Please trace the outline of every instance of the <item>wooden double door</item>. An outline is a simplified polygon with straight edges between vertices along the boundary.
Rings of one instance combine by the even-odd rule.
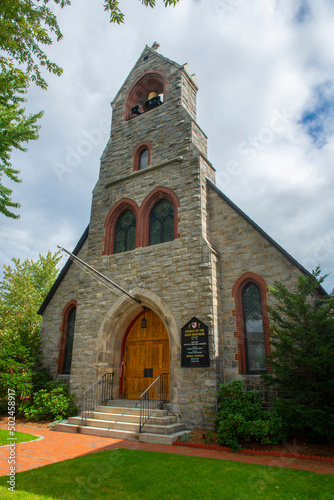
[[[139,399],[139,397],[145,390],[161,373],[165,373],[169,374],[169,344],[167,331],[163,323],[157,314],[150,310],[146,310],[144,315],[140,315],[131,327],[128,333],[124,349],[123,370],[122,397],[129,399]],[[146,328],[142,326],[142,320],[145,316],[147,323]],[[169,379],[168,381],[167,400],[169,400]]]

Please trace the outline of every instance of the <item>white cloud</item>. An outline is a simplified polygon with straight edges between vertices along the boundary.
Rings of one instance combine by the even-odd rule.
[[[160,43],[159,52],[180,64],[188,62],[191,71],[196,73],[199,84],[197,121],[209,138],[209,158],[217,170],[217,183],[232,200],[309,270],[318,262],[326,272],[333,272],[334,240],[332,225],[334,206],[333,152],[334,144],[333,131],[328,126],[325,145],[318,150],[300,121],[303,113],[310,108],[315,90],[328,81],[333,86],[334,5],[328,0],[301,1],[297,0],[213,0],[209,2],[184,0],[175,8],[164,8],[161,1],[155,10],[143,7],[140,2],[120,2],[126,16],[124,26],[110,25],[102,1],[78,0],[58,13],[64,40],[47,49],[48,55],[65,69],[62,78],[48,76],[49,91],[32,88],[29,95],[29,111],[45,110],[39,142],[29,144],[28,154],[13,154],[14,163],[21,167],[23,183],[14,188],[14,199],[22,202],[20,221],[1,219],[0,259],[2,263],[9,263],[11,257],[36,257],[50,249],[55,251],[58,243],[72,249],[89,221],[92,189],[98,177],[99,160],[109,135],[108,126],[111,114],[110,103],[145,46],[156,40]],[[334,286],[334,276],[327,281],[327,290]],[[278,112],[284,117],[279,123]]]

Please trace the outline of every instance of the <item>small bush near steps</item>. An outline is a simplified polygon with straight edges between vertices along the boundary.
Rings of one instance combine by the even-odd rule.
[[[44,420],[60,420],[74,415],[78,413],[78,409],[74,403],[74,395],[71,395],[67,385],[52,382],[46,385],[46,388],[39,391],[34,394],[32,405],[24,408],[24,413],[27,418],[35,421]]]
[[[216,417],[217,436],[219,444],[223,446],[228,446],[235,452],[242,448],[240,441],[257,441],[263,444],[277,444],[285,440],[287,436],[282,420],[275,411],[265,410],[261,409],[262,395],[256,391],[243,391],[243,382],[239,381],[230,382],[232,383],[220,385],[218,391],[218,409]]]

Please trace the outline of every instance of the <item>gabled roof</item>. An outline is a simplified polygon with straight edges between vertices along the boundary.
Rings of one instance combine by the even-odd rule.
[[[115,96],[113,100],[112,99],[111,104],[112,106],[117,99],[120,93],[131,77],[132,74],[135,68],[144,56],[146,54],[150,53],[159,58],[170,63],[170,64],[176,66],[179,70],[183,67],[174,61],[171,60],[167,58],[159,53],[154,49],[146,45],[144,49],[131,70],[118,91]]]
[[[37,313],[42,315],[62,281],[71,265],[72,265],[72,260],[69,258],[59,274],[48,294],[44,300]],[[72,252],[74,255],[78,255],[78,254],[86,240],[88,236],[89,232],[89,224]]]
[[[307,276],[312,276],[312,274],[306,269],[297,261],[272,238],[259,226],[248,216],[236,205],[224,194],[220,191],[218,187],[214,184],[207,178],[206,180],[209,187],[215,191],[221,199],[222,199],[236,212],[242,217],[273,246],[287,259],[302,273]],[[319,288],[323,294],[328,294],[320,285]]]

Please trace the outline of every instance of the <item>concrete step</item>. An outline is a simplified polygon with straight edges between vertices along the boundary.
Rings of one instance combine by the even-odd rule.
[[[107,406],[119,407],[136,408],[140,408],[140,400],[122,399],[116,399],[114,400],[108,400],[106,403]],[[146,401],[145,404],[147,406],[155,406],[155,402],[153,401]]]
[[[118,430],[122,430],[134,432],[139,432],[139,422],[135,423],[123,421],[116,421],[102,420],[91,417],[86,419],[84,427],[90,427],[112,429]],[[143,427],[143,432],[146,432],[158,434],[172,434],[184,430],[184,424],[179,423],[155,424],[150,420],[148,424]],[[81,425],[81,417],[70,417],[69,420],[69,424],[76,425]]]
[[[140,415],[130,415],[122,413],[122,414],[109,413],[96,411],[92,413],[89,418],[111,422],[120,422],[135,423],[140,424]],[[168,416],[164,414],[168,412],[159,411],[154,414],[154,416],[150,418],[150,424],[155,425],[169,425],[177,422],[177,417],[173,415]]]
[[[112,422],[105,420],[101,420],[93,418],[86,418],[84,427],[106,428],[107,429],[124,430],[134,432],[139,432],[139,423],[132,423],[117,421],[119,422]],[[70,417],[69,420],[69,424],[77,425],[81,425],[81,417]]]
[[[120,407],[135,408],[139,408],[140,406],[140,402],[139,400],[123,399],[116,399],[114,400],[108,400],[107,402],[107,406]]]
[[[120,407],[114,407],[109,405],[107,406],[103,406],[101,405],[94,411],[99,412],[103,412],[113,414],[137,415],[139,416],[140,414],[140,408]],[[166,410],[156,410],[154,415],[161,417],[166,416],[168,415],[168,411]]]
[[[156,434],[162,435],[160,434],[166,435],[173,434],[184,431],[186,429],[185,428],[184,424],[180,423],[176,423],[169,425],[151,425],[151,423],[147,423],[143,428],[143,432],[145,433]]]
[[[107,437],[115,439],[121,439],[134,441],[138,441],[138,432],[135,432],[123,430],[116,430],[107,428],[87,426],[74,425],[70,424],[56,424],[55,429],[56,431],[82,434],[103,437]]]
[[[151,443],[172,444],[181,435],[185,432],[185,428],[183,424],[178,422],[175,415],[169,414],[168,410],[156,410],[154,414],[143,428],[143,432],[139,434],[140,413],[139,400],[121,400],[109,400],[106,405],[99,406],[85,421],[85,425],[81,426],[82,420],[80,416],[69,418],[68,424],[56,424],[55,430],[67,432],[77,433],[107,437],[118,439],[135,440],[139,440],[143,442]]]
[[[123,414],[112,413],[108,413],[106,412],[94,411],[90,417],[91,418],[102,420],[106,420],[110,422],[123,422],[136,423],[140,424],[140,416],[138,415],[130,415],[122,413]]]
[[[129,415],[140,415],[140,410],[139,408],[119,407],[108,406],[110,405],[106,406],[100,406],[94,411],[116,414],[120,414],[120,415],[124,414]]]
[[[139,432],[124,431],[98,427],[92,427],[67,424],[56,424],[55,429],[56,431],[103,437],[106,437],[114,439],[137,441],[148,443],[166,444],[170,445],[178,439],[178,437],[183,435],[186,431],[180,431],[173,434],[155,434],[147,432],[137,433]]]
[[[182,436],[185,432],[186,431],[182,431],[174,434],[166,435],[160,434],[144,433],[144,432],[139,434],[138,437],[138,441],[148,443],[165,444],[172,445],[173,442],[177,441],[178,437]]]

